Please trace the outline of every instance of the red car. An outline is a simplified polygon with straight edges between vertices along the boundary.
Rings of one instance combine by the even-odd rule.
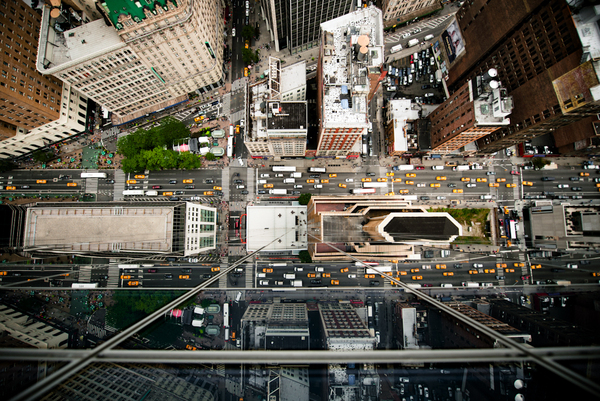
[[[425,169],[424,166],[417,166],[416,165],[415,170],[423,170]]]
[[[152,189],[161,189],[161,186],[159,185],[156,185],[152,186]]]
[[[423,287],[432,287],[432,284],[422,284]]]
[[[530,275],[524,275],[526,276],[521,276],[521,280],[528,280],[530,279]]]
[[[520,172],[514,170],[509,173],[512,175],[520,175]]]

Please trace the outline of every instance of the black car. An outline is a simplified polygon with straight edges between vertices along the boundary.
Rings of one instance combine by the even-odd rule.
[[[310,283],[316,285],[320,285],[322,283],[321,279],[312,279],[311,278]]]
[[[210,274],[204,274],[203,273],[202,278],[208,279],[212,277],[212,275]]]
[[[175,257],[166,257],[166,260],[169,261],[177,261],[177,258]]]
[[[579,181],[579,177],[570,177],[570,179],[569,177],[570,181]]]
[[[320,178],[320,174],[312,174],[311,173],[310,178]]]
[[[265,194],[268,192],[265,190],[258,190],[258,192],[257,190],[258,194]]]
[[[165,274],[165,279],[172,279],[173,277],[173,275],[171,274]]]
[[[195,189],[195,185],[185,185],[184,189]]]
[[[369,284],[371,285],[369,286],[378,286],[380,285],[380,281],[374,280],[370,280]]]
[[[115,182],[112,178],[111,180],[108,180],[107,183],[112,184],[116,183]]]
[[[246,190],[242,190],[241,193],[241,194],[246,195],[250,193]]]
[[[373,176],[377,175],[373,172],[369,172],[365,174],[368,176]]]
[[[179,201],[179,198],[177,197],[169,197],[169,201]]]
[[[191,273],[192,271],[192,269],[190,268],[185,268],[181,269],[181,272],[184,273]]]
[[[550,272],[559,273],[563,272],[563,270],[561,269],[554,268],[550,270],[552,271]]]
[[[169,184],[177,184],[177,180],[171,180],[170,179]]]
[[[574,191],[580,191],[583,189],[580,187],[571,187],[571,190]]]
[[[206,179],[205,182],[207,184],[214,184],[214,180],[212,179]]]
[[[446,185],[450,188],[456,188],[456,184],[454,183],[450,183]]]
[[[236,179],[232,182],[234,182],[234,184],[243,184],[244,182],[244,181],[240,179]]]
[[[463,268],[462,267],[462,264],[460,263],[456,263],[455,265],[454,263],[454,268],[459,269]]]
[[[290,194],[295,195],[299,195],[302,193],[299,191],[294,190],[290,192],[292,193]]]
[[[179,189],[179,191],[175,191],[175,194],[178,195],[183,195],[184,193],[184,191],[180,191]]]
[[[420,196],[420,200],[430,200],[430,197],[428,196]]]
[[[591,263],[589,260],[581,260],[578,262],[582,265],[587,265]]]

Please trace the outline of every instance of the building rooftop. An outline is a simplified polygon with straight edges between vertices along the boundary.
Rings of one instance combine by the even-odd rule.
[[[600,62],[590,60],[578,66],[554,80],[552,83],[558,99],[561,109],[564,113],[573,112],[578,108],[600,100],[600,88],[598,76],[600,72]]]
[[[368,123],[368,105],[367,96],[369,92],[369,82],[368,75],[371,67],[378,67],[383,63],[384,51],[382,16],[380,9],[370,6],[334,19],[321,24],[323,38],[321,58],[323,92],[322,107],[323,111],[322,128],[337,127],[352,127],[365,128]]]
[[[247,209],[247,225],[246,234],[248,251],[254,251],[268,244],[275,240],[262,251],[280,251],[284,250],[291,251],[298,251],[307,249],[306,206],[249,206]]]
[[[269,131],[276,130],[281,130],[289,132],[291,130],[297,130],[303,132],[305,132],[307,128],[307,106],[306,102],[290,102],[272,101],[267,103],[267,128]]]
[[[408,133],[407,132],[408,126],[407,122],[418,120],[420,108],[409,99],[398,99],[396,100],[390,100],[388,108],[388,116],[393,122],[394,138],[393,151],[408,151],[409,147]],[[416,147],[416,143],[415,145],[410,147]]]
[[[306,85],[306,59],[301,61],[285,67],[281,71],[281,84],[280,88],[282,94],[296,89],[305,85]]]
[[[150,12],[155,15],[159,13],[156,8],[160,7],[165,12],[169,10],[169,7],[177,7],[178,2],[166,0],[138,0],[134,1],[122,0],[103,0],[100,4],[105,11],[107,16],[116,28],[117,29],[122,29],[123,27],[119,20],[121,16],[131,17],[134,22],[140,22],[146,18],[145,12]]]

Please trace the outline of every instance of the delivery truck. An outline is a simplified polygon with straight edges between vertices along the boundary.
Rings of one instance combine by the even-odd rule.
[[[469,287],[479,287],[479,284],[476,282],[462,282],[462,286]]]
[[[418,44],[419,42],[419,40],[415,38],[416,39],[413,39],[409,40],[408,45],[407,43],[407,47],[412,47]]]
[[[462,171],[469,170],[469,166],[467,165],[459,165],[454,167],[453,166],[453,171]]]
[[[300,178],[302,177],[302,173],[300,172],[294,172],[290,174],[290,177],[293,178]]]
[[[302,287],[302,280],[294,280],[290,281],[290,284],[294,287]]]
[[[287,193],[286,189],[270,189],[269,192],[269,194],[282,195],[286,195]]]

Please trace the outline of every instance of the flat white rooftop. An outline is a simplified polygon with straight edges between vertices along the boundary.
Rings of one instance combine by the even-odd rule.
[[[411,99],[398,99],[389,101],[389,113],[390,117],[393,121],[394,137],[393,151],[408,151],[407,122],[417,120],[419,117],[419,111],[418,106],[412,104]]]
[[[261,251],[281,251],[306,250],[308,245],[307,240],[307,231],[306,226],[307,210],[306,206],[298,205],[294,206],[247,206],[247,229],[246,234],[248,251],[254,251],[273,241],[274,242]]]

